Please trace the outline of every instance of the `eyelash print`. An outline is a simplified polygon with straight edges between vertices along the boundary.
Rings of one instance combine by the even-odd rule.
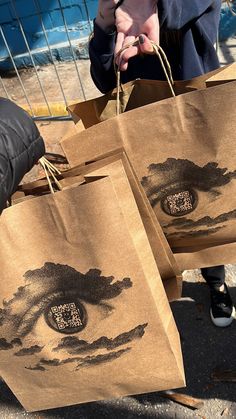
[[[178,238],[178,240],[191,237],[193,238],[196,237],[201,237],[216,233],[224,227],[225,226],[220,227],[217,227],[209,229],[203,230],[187,231],[189,232],[181,231],[168,234],[168,239],[173,239],[173,238],[177,240]]]
[[[113,351],[118,347],[142,338],[148,323],[144,323],[146,324],[140,325],[129,331],[121,334],[112,339],[103,336],[91,343],[81,340],[76,337],[71,336],[63,338],[57,347],[52,350],[56,352],[66,351],[68,354],[73,355],[83,354],[90,351],[94,352],[99,349],[105,349],[112,352],[104,354],[89,355],[85,357],[75,357],[62,360],[55,358],[50,360],[42,358],[35,366],[26,367],[27,369],[36,370],[40,369],[45,371],[45,366],[57,366],[69,363],[78,362],[76,370],[77,370],[85,366],[99,364],[105,362],[110,361],[119,357],[124,353],[131,350],[131,348],[127,348]],[[32,348],[27,349],[30,353],[30,349],[40,352],[40,347]],[[21,349],[21,355],[25,355]]]
[[[128,352],[132,349],[130,348],[127,348],[111,352],[107,354],[101,354],[94,356],[88,356],[84,358],[81,358],[81,359],[77,366],[75,370],[77,371],[84,367],[95,365],[98,365],[102,363],[111,361],[118,358],[127,352]]]
[[[88,323],[91,306],[95,306],[103,312],[103,320],[113,312],[114,308],[105,301],[119,296],[123,291],[132,287],[132,282],[129,277],[115,282],[113,276],[105,277],[101,275],[101,271],[97,269],[91,269],[85,274],[80,273],[70,266],[46,262],[42,268],[26,272],[24,276],[25,285],[20,287],[9,301],[4,302],[0,314],[0,333],[5,336],[0,341],[0,350],[14,350],[14,356],[37,359],[38,355],[47,346],[45,353],[57,352],[60,357],[65,359],[48,359],[42,358],[33,365],[24,366],[26,369],[34,371],[46,371],[48,367],[76,363],[76,370],[93,365],[98,365],[118,358],[132,349],[130,348],[115,349],[123,346],[142,338],[148,323],[141,324],[126,332],[120,333],[116,337],[110,338],[103,336],[91,342],[79,339],[72,334],[81,331]],[[19,348],[16,352],[15,347],[22,346],[22,340],[32,332],[36,323],[42,315],[46,321],[45,325],[57,332],[71,335],[63,338],[57,346],[51,341],[42,346],[29,338],[26,342],[32,342],[31,346]],[[14,340],[9,339],[13,334]],[[103,352],[104,349],[108,353],[96,353]],[[79,354],[83,356],[74,356]]]
[[[220,195],[220,192],[213,189],[224,186],[236,177],[236,170],[232,172],[227,172],[227,168],[220,168],[216,162],[208,162],[205,166],[201,167],[197,165],[193,162],[186,159],[181,159],[169,158],[164,162],[150,165],[148,169],[148,175],[142,178],[141,182],[153,207],[159,202],[161,202],[162,209],[170,215],[178,216],[183,215],[194,210],[198,203],[196,190],[201,191],[214,193],[215,197]],[[165,201],[172,196],[173,206],[178,199],[179,199],[178,194],[182,194],[182,203],[179,204],[182,209],[173,213],[167,211],[167,207]],[[189,197],[183,201],[183,192],[188,193]],[[178,209],[178,205],[176,204],[176,209]]]
[[[62,299],[79,299],[81,306],[85,302],[98,306],[102,304],[102,300],[111,299],[119,295],[123,290],[131,287],[132,283],[129,278],[125,278],[120,281],[114,281],[114,276],[106,277],[102,276],[100,270],[96,269],[91,269],[85,274],[80,273],[70,266],[46,262],[42,268],[27,272],[24,274],[26,285],[19,287],[11,300],[3,303],[3,308],[0,314],[0,331],[3,327],[7,333],[9,332],[15,337],[22,338],[31,332],[35,322],[54,301]],[[24,307],[24,311],[19,314],[19,306]],[[18,313],[16,314],[13,310],[17,307]]]
[[[147,196],[153,208],[160,203],[160,209],[169,216],[179,217],[169,222],[162,222],[163,231],[169,240],[173,240],[172,248],[177,240],[202,237],[217,233],[227,225],[218,225],[231,220],[236,219],[236,210],[229,211],[228,213],[222,213],[215,217],[206,216],[196,220],[184,217],[185,215],[194,211],[198,206],[199,201],[198,192],[205,192],[211,194],[211,199],[218,199],[223,191],[216,188],[221,188],[230,183],[232,179],[236,179],[236,171],[229,172],[227,168],[220,168],[216,162],[210,162],[201,167],[186,159],[182,159],[168,158],[164,163],[151,164],[148,168],[148,175],[142,178],[141,182],[145,190]],[[157,209],[159,216],[161,216],[160,210]],[[179,231],[168,230],[173,228]]]
[[[41,347],[38,345],[34,345],[28,348],[23,348],[18,351],[19,352],[14,353],[15,356],[26,356],[33,355],[42,351],[43,347],[42,345]]]
[[[218,216],[214,218],[207,216],[195,221],[190,219],[184,218],[180,219],[176,219],[169,223],[165,225],[163,225],[163,228],[175,227],[177,229],[185,228],[186,229],[190,229],[194,227],[198,227],[203,226],[211,227],[221,223],[226,222],[232,219],[236,219],[236,210],[234,210],[227,213],[221,214]]]
[[[25,369],[36,371],[40,370],[41,371],[48,371],[44,366],[52,367],[56,367],[67,364],[72,363],[77,363],[75,370],[76,371],[80,370],[81,368],[96,365],[102,364],[102,363],[111,361],[120,357],[131,350],[131,348],[127,348],[116,351],[113,351],[107,354],[102,354],[90,356],[82,357],[69,358],[61,361],[58,359],[49,360],[41,359],[36,365],[32,366],[25,366]]]
[[[0,351],[4,350],[8,350],[13,348],[13,346],[12,342],[8,342],[5,338],[0,338]]]
[[[94,351],[98,349],[102,349],[111,350],[123,345],[129,343],[134,340],[142,338],[145,332],[145,328],[149,325],[146,322],[145,324],[139,325],[127,332],[122,333],[114,338],[108,338],[103,336],[96,340],[90,343],[86,341],[71,336],[63,338],[61,340],[57,347],[52,350],[55,352],[61,351],[63,350],[72,355],[76,355],[81,353],[90,351]]]

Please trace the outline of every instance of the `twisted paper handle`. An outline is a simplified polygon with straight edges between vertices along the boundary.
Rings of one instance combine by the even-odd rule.
[[[173,80],[171,68],[169,62],[165,53],[163,49],[152,41],[151,42],[154,52],[157,56],[158,57],[162,67],[172,95],[174,97],[176,96],[173,88],[174,82]],[[117,86],[116,107],[116,112],[118,116],[120,113],[120,91],[121,87],[120,78],[120,69],[116,70],[116,66],[115,69],[117,77]],[[133,46],[139,45],[139,39],[137,38],[133,42],[126,44],[117,54],[114,61],[114,67],[115,65],[115,61],[118,56],[124,51],[130,47]]]
[[[53,179],[59,190],[62,190],[62,188],[59,181],[57,179],[55,175],[56,174],[61,174],[60,170],[54,166],[51,162],[44,157],[43,157],[39,159],[39,162],[43,168],[46,176],[51,193],[55,193],[55,191],[52,184],[52,180],[50,179]]]

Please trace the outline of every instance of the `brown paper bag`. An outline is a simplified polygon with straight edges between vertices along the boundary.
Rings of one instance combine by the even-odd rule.
[[[221,71],[217,72],[216,73],[211,75],[206,81],[206,87],[211,87],[222,84],[227,83],[231,81],[235,81],[236,75],[236,63],[233,63],[231,64],[221,68]]]
[[[110,177],[102,179],[23,202],[9,208],[3,212],[0,221],[1,277],[0,290],[1,300],[0,323],[0,374],[27,411],[33,411],[126,395],[179,387],[184,386],[184,375],[179,337],[145,230],[140,221],[132,231],[128,228]],[[141,260],[137,250],[142,241],[143,260]],[[136,217],[131,207],[130,218]],[[124,203],[128,211],[128,202]]]
[[[127,220],[127,226],[132,229],[135,225],[134,220],[130,218],[130,206],[137,207],[141,218],[144,225],[152,251],[158,267],[169,302],[175,300],[181,297],[182,287],[182,276],[173,254],[164,235],[160,225],[157,220],[148,200],[125,154],[126,153],[118,153],[114,155],[89,165],[82,165],[66,171],[59,176],[60,184],[63,188],[73,185],[95,176],[100,177],[109,176],[112,181],[117,195],[117,199],[121,201],[121,206],[124,216]],[[43,179],[26,184],[20,186],[21,193],[32,194],[44,194],[50,192],[47,179]],[[128,206],[128,212],[123,204],[124,199]],[[138,222],[137,211],[133,210],[136,215],[136,223]],[[141,250],[141,258],[142,256],[142,248]]]
[[[232,115],[236,98],[236,82],[231,82],[226,84],[164,100],[126,113],[92,127],[62,143],[64,151],[72,167],[76,165],[103,157],[106,153],[114,153],[123,146],[150,201],[172,249],[182,269],[188,269],[236,262],[236,215],[235,211],[236,201],[236,158],[233,152],[235,144],[236,123]]]
[[[123,85],[119,94],[120,100],[120,110],[122,113],[133,109],[171,97],[173,96],[167,81],[149,80],[143,80],[139,79]],[[116,116],[116,110],[117,88],[106,94],[94,99],[69,106],[68,109],[72,116],[76,124],[80,124],[80,131],[82,125],[86,128],[115,116]],[[236,80],[236,64],[232,64],[218,69],[192,79],[193,80],[175,81],[173,86],[175,94],[178,95],[205,88],[216,84],[221,84],[229,81]]]
[[[90,165],[84,173],[86,179],[92,178],[98,176],[109,176],[112,182],[117,195],[117,199],[123,203],[121,207],[129,229],[133,235],[138,223],[142,222],[146,231],[150,245],[162,279],[169,301],[175,300],[181,297],[182,287],[182,277],[181,272],[161,228],[143,191],[135,177],[134,173],[124,153],[103,160],[96,164]],[[140,259],[145,258],[143,251],[143,245],[139,242]],[[130,218],[130,212],[126,210],[124,203],[129,207],[133,206],[133,216]],[[138,208],[139,212],[135,211],[136,204]]]

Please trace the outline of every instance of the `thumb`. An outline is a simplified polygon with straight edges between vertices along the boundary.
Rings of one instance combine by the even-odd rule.
[[[141,53],[146,54],[153,54],[154,52],[153,47],[151,42],[147,36],[143,34],[140,34],[139,37],[139,48]]]

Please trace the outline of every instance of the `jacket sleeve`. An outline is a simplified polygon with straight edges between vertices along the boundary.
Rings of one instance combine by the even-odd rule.
[[[216,40],[219,22],[221,4],[221,0],[158,0],[158,12],[161,30],[164,32],[167,31],[183,30],[184,34],[187,30],[194,31],[198,34],[198,42],[203,43],[208,48],[210,44],[212,49]],[[114,88],[116,84],[115,75],[113,65],[113,54],[116,38],[116,31],[108,35],[98,27],[94,21],[94,36],[90,42],[89,47],[89,51],[91,63],[91,75],[96,86],[103,94]]]
[[[114,88],[116,84],[115,74],[113,64],[113,55],[115,46],[116,36],[116,31],[108,34],[103,31],[94,20],[94,33],[92,38],[89,43],[89,53],[91,65],[90,70],[92,78],[97,88],[103,93],[105,93]]]
[[[209,24],[219,23],[219,12],[221,5],[221,0],[158,0],[158,11],[160,23],[160,26],[169,30],[177,30],[181,29],[186,25],[191,25],[199,19],[206,14],[209,15]]]
[[[15,191],[22,178],[45,153],[45,149],[44,142],[32,118],[24,110],[8,99],[0,98],[0,213],[6,205],[7,201]]]

